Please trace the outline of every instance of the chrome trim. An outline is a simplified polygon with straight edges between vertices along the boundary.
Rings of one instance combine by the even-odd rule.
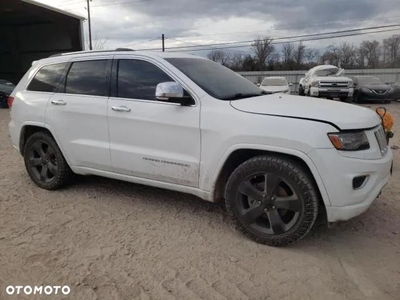
[[[131,110],[131,109],[125,106],[112,106],[112,110],[118,112],[130,112]]]
[[[374,131],[374,134],[377,140],[380,150],[382,156],[383,156],[387,153],[388,149],[388,146],[385,133],[381,124],[378,129]]]
[[[58,105],[61,106],[62,105],[66,105],[67,103],[65,101],[61,100],[53,100],[50,102],[54,105]]]

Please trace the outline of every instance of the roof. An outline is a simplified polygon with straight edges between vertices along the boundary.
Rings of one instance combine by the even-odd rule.
[[[139,51],[128,50],[123,49],[125,50],[101,50],[83,51],[63,53],[50,56],[50,57],[35,61],[31,64],[41,63],[39,64],[54,62],[54,63],[62,61],[67,61],[70,59],[75,58],[86,57],[90,57],[94,55],[101,56],[122,54],[129,55],[158,58],[191,58],[206,59],[206,58],[189,54],[185,54],[177,52],[172,53],[164,52]]]
[[[83,21],[83,20],[87,19],[85,17],[72,13],[65,11],[49,5],[39,2],[32,0],[22,0],[23,2],[37,6],[53,11],[64,15],[78,19]]]
[[[287,79],[283,76],[267,76],[263,79]]]
[[[337,66],[331,65],[321,65],[317,66],[311,69],[314,71],[318,70],[322,70],[334,68],[338,68]]]
[[[197,56],[190,54],[185,54],[178,52],[166,52],[144,51],[136,51],[132,49],[121,48],[123,49],[109,50],[92,50],[84,51],[70,52],[57,54],[50,57],[66,57],[66,56],[70,57],[90,56],[98,54],[105,55],[114,54],[131,54],[149,56],[155,56],[163,58],[205,58]]]

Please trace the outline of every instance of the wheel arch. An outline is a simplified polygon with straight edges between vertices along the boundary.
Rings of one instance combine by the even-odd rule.
[[[304,167],[314,182],[320,197],[322,209],[325,210],[325,206],[330,206],[331,204],[323,182],[312,160],[304,153],[296,150],[279,148],[261,149],[258,147],[245,147],[234,149],[225,155],[218,167],[216,173],[214,184],[211,190],[211,201],[218,202],[222,200],[224,196],[226,183],[234,170],[241,164],[247,160],[256,156],[263,155],[273,155],[288,158],[298,163]]]
[[[71,166],[70,162],[63,149],[61,145],[52,131],[49,127],[44,124],[32,123],[27,123],[22,126],[20,134],[19,147],[20,154],[23,155],[26,142],[31,135],[37,132],[44,132],[48,134],[53,138],[60,150],[68,164],[71,168]]]

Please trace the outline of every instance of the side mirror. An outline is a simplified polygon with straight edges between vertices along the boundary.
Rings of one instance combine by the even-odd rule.
[[[193,99],[189,96],[185,96],[184,90],[180,83],[174,82],[162,82],[157,85],[155,95],[157,100],[164,101],[168,101],[181,104],[182,105],[186,106],[194,104]]]
[[[182,86],[178,83],[174,82],[162,82],[157,85],[156,89],[156,93],[155,95],[157,100],[166,101],[167,101],[171,98],[183,98],[183,94],[184,94]]]
[[[292,87],[293,85],[293,83],[289,83],[289,86]]]
[[[259,87],[262,85],[259,83],[255,84]]]

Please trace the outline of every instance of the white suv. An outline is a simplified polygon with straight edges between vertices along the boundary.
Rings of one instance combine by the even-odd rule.
[[[348,104],[282,94],[264,95],[262,90],[246,79],[219,64],[206,59],[189,55],[124,51],[66,53],[35,62],[16,87],[9,99],[11,109],[10,136],[15,147],[23,155],[28,175],[41,188],[52,190],[65,186],[72,173],[87,175],[91,174],[189,193],[208,201],[216,202],[224,199],[229,214],[240,231],[253,240],[270,245],[286,245],[300,239],[308,233],[320,212],[326,216],[328,222],[347,220],[365,211],[377,197],[388,182],[392,163],[392,152],[387,146],[379,116],[371,110]]]

